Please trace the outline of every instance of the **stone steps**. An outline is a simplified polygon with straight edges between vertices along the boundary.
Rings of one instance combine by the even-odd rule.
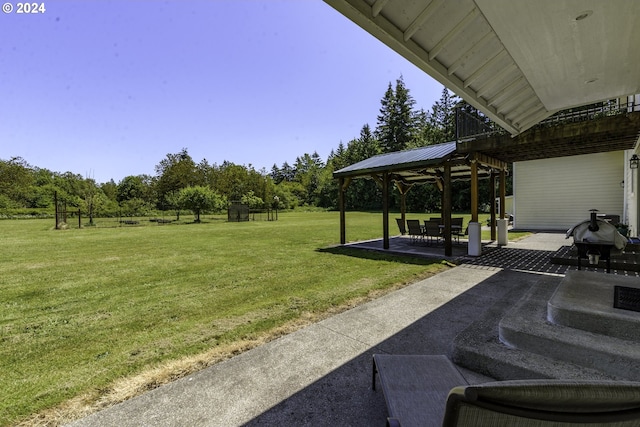
[[[452,357],[457,364],[498,379],[535,378],[593,379],[619,379],[640,380],[640,345],[639,341],[612,337],[564,325],[553,324],[547,320],[547,306],[558,287],[558,279],[547,277],[540,280],[519,300],[506,310],[498,306],[489,310],[485,318],[473,324],[456,338]],[[595,275],[599,280],[610,282],[614,276],[590,272],[569,272],[567,276]],[[571,318],[569,304],[565,304],[560,317]],[[594,324],[602,323],[602,319],[595,319]]]

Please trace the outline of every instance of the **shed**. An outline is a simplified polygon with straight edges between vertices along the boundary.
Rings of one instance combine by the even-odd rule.
[[[228,209],[228,222],[236,222],[249,221],[249,204],[244,204],[240,202],[232,202]]]

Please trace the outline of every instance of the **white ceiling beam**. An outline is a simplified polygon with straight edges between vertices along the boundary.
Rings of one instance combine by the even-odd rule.
[[[434,0],[427,5],[407,28],[403,34],[403,38],[405,42],[409,40],[426,20],[431,16],[444,0]]]
[[[541,109],[545,107],[541,103],[537,102],[536,96],[526,102],[522,103],[518,108],[514,109],[513,113],[510,116],[514,122],[518,123],[522,123],[524,119],[533,114],[537,113]],[[541,105],[533,110],[530,109],[537,104]]]
[[[512,100],[509,100],[508,106],[501,106],[499,111],[503,114],[508,117],[513,117],[518,115],[522,110],[523,105],[527,107],[531,106],[531,98],[535,98],[535,94],[531,92],[525,92],[524,94],[520,94]]]
[[[429,61],[433,60],[441,51],[445,46],[448,43],[456,36],[476,17],[479,12],[475,6],[471,11],[442,38],[429,52]]]
[[[511,63],[503,68],[484,82],[480,87],[476,88],[476,92],[478,97],[483,97],[495,87],[497,83],[500,83],[501,79],[511,72],[518,67],[513,63]]]
[[[522,122],[522,127],[523,131],[528,129],[535,125],[546,118],[554,113],[549,111],[542,106],[537,110],[538,112],[534,112],[528,116],[528,120]]]
[[[525,100],[531,97],[535,96],[528,86],[523,86],[523,88],[518,91],[514,94],[497,108],[500,113],[506,115],[504,116],[509,116],[513,114],[514,110],[516,110],[521,103],[525,102]]]
[[[506,51],[503,49],[499,51],[499,52],[489,59],[474,72],[468,78],[464,80],[463,85],[466,89],[468,87],[476,80],[492,65],[500,59],[505,55],[506,55]]]
[[[389,0],[377,0],[372,6],[372,16],[375,18],[381,11],[385,5],[388,1]]]
[[[518,90],[521,83],[525,80],[524,76],[520,75],[520,76],[516,78],[506,85],[501,88],[498,93],[494,94],[494,97],[489,99],[486,98],[489,105],[495,106],[498,108],[498,104],[503,100],[508,97],[512,95],[512,93]]]
[[[476,43],[474,44],[466,51],[455,61],[447,68],[448,76],[456,72],[469,57],[473,52],[481,47],[495,36],[490,30]]]

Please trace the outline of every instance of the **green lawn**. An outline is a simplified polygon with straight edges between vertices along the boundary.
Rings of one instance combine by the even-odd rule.
[[[279,214],[279,221],[258,221],[235,223],[206,218],[203,224],[53,230],[53,220],[0,220],[2,248],[0,259],[0,425],[9,425],[79,396],[91,404],[111,389],[115,381],[147,371],[170,361],[205,353],[214,348],[233,349],[231,343],[268,336],[280,326],[304,318],[311,318],[383,289],[410,282],[446,267],[437,262],[406,260],[378,255],[356,256],[345,250],[320,250],[339,241],[338,213],[290,213]],[[380,236],[381,214],[347,213],[348,240],[368,239]]]
[[[154,225],[111,228],[91,227],[54,231],[53,220],[0,220],[1,247],[0,264],[0,426],[11,425],[39,413],[49,424],[52,412],[63,421],[85,407],[99,407],[102,401],[117,400],[119,385],[152,371],[137,387],[143,389],[227,357],[329,313],[447,268],[444,263],[325,248],[339,243],[339,216],[337,212],[281,212],[278,220],[229,223],[220,218],[205,217],[202,224]],[[347,239],[351,241],[381,237],[381,214],[348,212],[347,217]],[[390,222],[391,236],[398,233],[393,214]],[[410,216],[426,219],[428,215]]]

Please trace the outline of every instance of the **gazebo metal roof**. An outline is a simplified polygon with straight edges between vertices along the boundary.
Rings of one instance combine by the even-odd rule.
[[[385,172],[390,174],[391,179],[405,184],[424,183],[433,183],[442,179],[442,169],[447,162],[451,167],[451,180],[467,180],[471,176],[470,162],[475,159],[479,164],[479,177],[488,176],[492,168],[505,169],[507,165],[496,160],[492,161],[486,157],[482,158],[475,154],[465,153],[458,153],[458,144],[453,141],[445,143],[438,144],[407,150],[377,155],[346,167],[334,172],[334,178],[349,178],[375,176]]]

